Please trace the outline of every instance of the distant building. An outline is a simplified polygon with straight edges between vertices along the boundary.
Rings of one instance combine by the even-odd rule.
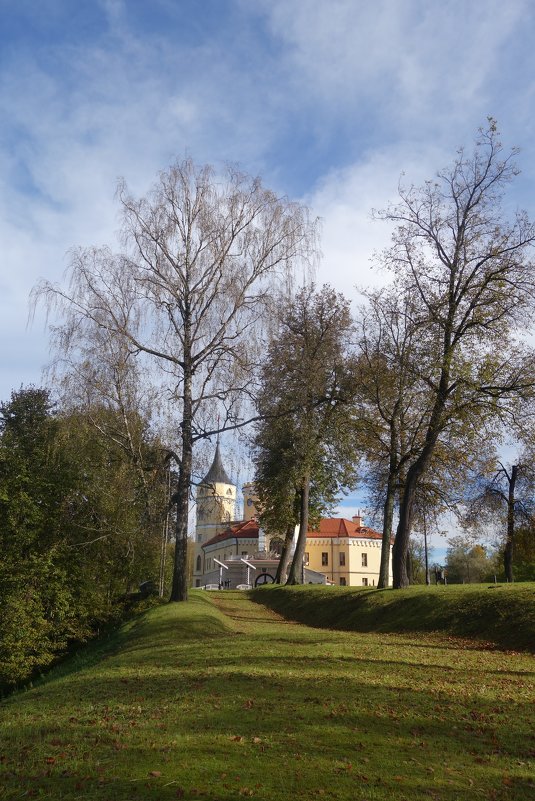
[[[350,520],[343,518],[325,518],[321,520],[317,531],[308,531],[305,552],[305,565],[314,570],[323,572],[332,583],[344,586],[376,586],[379,578],[382,544],[382,534],[362,524],[361,515],[356,515]]]
[[[212,465],[197,490],[197,519],[193,577],[193,585],[197,587],[212,585],[234,588],[240,585],[256,585],[273,582],[277,570],[283,539],[277,534],[267,535],[261,528],[257,520],[256,496],[253,483],[244,485],[244,520],[233,520],[236,500],[236,489],[224,469],[218,443]],[[326,518],[321,520],[318,529],[309,531],[307,535],[304,563],[304,583],[327,583],[345,586],[377,586],[381,557],[382,537],[380,533],[362,524],[361,516],[357,515],[351,520],[343,518]]]

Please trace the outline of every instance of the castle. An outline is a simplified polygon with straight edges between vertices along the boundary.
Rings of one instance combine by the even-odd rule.
[[[193,587],[225,587],[232,588],[250,586],[274,582],[283,541],[279,534],[267,534],[258,524],[254,484],[243,485],[244,513],[242,520],[235,520],[237,489],[225,471],[218,442],[211,467],[197,489],[197,518],[193,570]],[[382,537],[380,533],[362,524],[361,515],[356,515],[350,520],[343,518],[323,518],[317,529],[307,532],[304,566],[304,583],[336,584],[343,586],[377,586],[381,557]]]

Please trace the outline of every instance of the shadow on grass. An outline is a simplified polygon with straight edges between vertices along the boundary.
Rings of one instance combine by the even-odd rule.
[[[535,651],[535,584],[505,586],[502,593],[490,593],[485,586],[460,586],[429,588],[413,587],[403,590],[371,590],[328,588],[319,586],[283,587],[265,587],[248,592],[250,598],[289,619],[312,626],[347,631],[392,633],[429,632],[442,632],[449,635],[493,641],[496,645],[506,649]]]
[[[525,673],[495,670],[498,655],[487,653],[488,665],[476,664],[479,654],[460,652],[452,665],[450,645],[442,656],[434,649],[426,663],[403,657],[406,641],[399,646],[400,656],[389,658],[379,638],[324,632],[295,625],[280,624],[244,599],[231,621],[203,597],[194,597],[189,605],[162,607],[122,627],[114,647],[99,660],[6,703],[2,739],[4,798],[35,795],[56,799],[164,799],[206,797],[229,801],[253,794],[266,799],[313,798],[317,792],[334,798],[427,799],[436,792],[446,801],[478,795],[498,800],[531,798],[529,697],[533,695]],[[364,643],[370,654],[354,653]],[[511,668],[519,661],[508,657]]]
[[[55,710],[55,719],[20,721],[4,741],[4,748],[16,756],[2,763],[7,787],[17,787],[21,794],[39,789],[40,797],[75,798],[83,791],[88,798],[177,798],[176,787],[192,791],[221,784],[220,798],[238,798],[240,788],[252,786],[259,776],[267,792],[264,797],[279,797],[279,791],[270,792],[274,763],[282,773],[291,765],[293,770],[286,776],[286,793],[297,787],[310,793],[326,784],[349,799],[355,797],[355,776],[344,764],[357,764],[361,781],[385,789],[377,798],[400,798],[401,787],[412,788],[411,798],[422,798],[448,765],[449,792],[440,798],[468,797],[467,774],[476,787],[503,789],[504,770],[511,760],[528,760],[529,752],[521,702],[507,706],[507,727],[493,700],[439,699],[430,689],[374,686],[358,677],[337,676],[334,667],[329,678],[315,683],[296,669],[296,675],[288,676],[288,660],[272,660],[272,682],[253,680],[247,671],[255,662],[236,667],[236,655],[228,661],[228,670],[195,683],[180,673],[174,674],[174,693],[170,693],[170,681],[152,675],[141,682],[143,695],[122,678],[96,677],[85,690],[82,683],[70,683],[69,702],[79,712],[66,718],[64,687],[47,687],[45,710]],[[514,777],[515,799],[527,798],[533,789],[527,767],[524,775]],[[222,787],[229,776],[240,778],[236,789]],[[295,768],[309,777],[303,783],[296,778]],[[299,668],[297,657],[291,667]]]

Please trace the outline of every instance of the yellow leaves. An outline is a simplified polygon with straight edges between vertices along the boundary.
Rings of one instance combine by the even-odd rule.
[[[349,773],[353,770],[353,766],[351,762],[348,761],[336,762],[335,772],[339,774]]]

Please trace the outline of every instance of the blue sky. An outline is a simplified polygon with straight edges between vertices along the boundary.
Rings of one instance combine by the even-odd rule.
[[[316,279],[327,280],[356,299],[355,285],[382,282],[386,277],[371,269],[370,256],[388,240],[383,224],[370,222],[369,211],[395,198],[399,176],[417,184],[451,161],[458,145],[469,144],[489,114],[497,118],[506,146],[519,145],[522,174],[512,190],[511,205],[525,207],[535,217],[535,4],[530,0],[466,2],[462,0],[263,0],[0,0],[0,342],[0,400],[22,384],[39,383],[48,354],[42,314],[27,329],[28,293],[40,276],[59,281],[67,264],[67,250],[76,245],[114,243],[118,225],[114,191],[119,175],[137,192],[147,191],[158,170],[187,153],[199,162],[239,162],[246,171],[262,175],[267,185],[307,203],[323,221],[323,260]]]

